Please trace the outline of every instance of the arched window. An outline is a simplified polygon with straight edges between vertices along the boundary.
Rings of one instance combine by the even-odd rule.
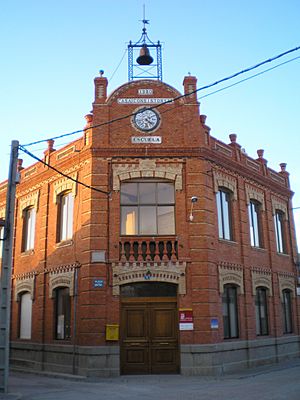
[[[261,223],[261,204],[258,202],[254,200],[250,200],[248,207],[249,220],[250,230],[250,238],[251,246],[256,247],[262,247]]]
[[[57,236],[57,242],[65,241],[72,238],[73,234],[73,223],[74,201],[74,197],[72,192],[64,192],[59,195],[58,202],[59,206],[58,213]]]
[[[55,339],[60,340],[66,340],[70,339],[71,335],[71,303],[70,299],[69,288],[59,288],[55,289]]]
[[[223,323],[224,331],[224,339],[238,338],[239,334],[238,325],[238,315],[237,292],[237,286],[229,284],[224,285],[224,290],[222,298]]]
[[[285,217],[284,213],[280,210],[276,210],[275,212],[274,219],[276,242],[277,252],[280,253],[286,253],[286,243],[284,229],[284,217]]]
[[[149,180],[135,181],[122,183],[121,188],[121,235],[175,235],[175,205],[174,184],[167,182],[157,182]]]
[[[256,334],[259,335],[267,335],[269,334],[268,327],[268,318],[267,297],[267,289],[262,287],[260,287],[256,289],[255,303],[256,319]]]
[[[23,292],[20,296],[20,304],[19,308],[20,312],[19,317],[19,338],[22,339],[31,339],[32,321],[32,301],[31,294],[28,292]]]
[[[286,334],[291,333],[293,332],[292,315],[292,302],[291,291],[287,289],[284,289],[282,293],[282,299],[283,319],[283,332]]]
[[[28,251],[34,249],[35,230],[36,220],[36,209],[33,207],[28,207],[23,210],[23,225],[22,250],[23,252]]]
[[[218,220],[218,226],[219,238],[227,240],[233,240],[232,223],[232,209],[231,205],[232,199],[232,193],[228,190],[224,188],[219,188],[219,189],[216,195],[217,208]]]

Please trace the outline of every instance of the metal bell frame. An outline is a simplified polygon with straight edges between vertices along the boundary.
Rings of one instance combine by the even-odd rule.
[[[144,19],[142,21],[144,25],[140,39],[135,43],[129,42],[128,47],[128,80],[131,81],[134,79],[155,79],[162,80],[162,47],[159,40],[157,43],[152,42],[148,37],[145,25],[149,23],[149,21]],[[139,64],[138,61],[134,62],[134,57],[137,53],[139,49],[142,53],[146,53],[151,59],[149,49],[156,49],[156,63],[152,62],[148,64]],[[141,53],[140,55],[137,59],[141,57]],[[154,62],[154,56],[153,59]]]

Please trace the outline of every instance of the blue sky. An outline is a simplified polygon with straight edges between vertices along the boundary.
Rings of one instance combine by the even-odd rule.
[[[143,10],[143,3],[146,7],[146,18],[150,20],[148,31],[149,37],[154,41],[160,40],[163,45],[163,80],[182,92],[183,77],[189,73],[198,77],[198,87],[205,85],[300,45],[300,31],[299,26],[300,0],[251,0],[191,0],[187,2],[175,0],[130,0],[90,1],[68,0],[36,1],[9,0],[1,5],[0,34],[1,61],[0,66],[0,114],[1,126],[0,181],[7,179],[10,143],[13,139],[26,143],[80,129],[85,125],[84,115],[90,111],[93,98],[93,79],[102,68],[109,80],[109,92],[127,81],[127,55],[114,75],[110,80],[125,51],[129,40],[137,41],[141,34]],[[256,149],[264,148],[268,166],[278,171],[280,162],[286,162],[295,195],[293,201],[294,207],[300,207],[299,138],[300,120],[299,104],[300,82],[300,58],[267,73],[201,100],[201,113],[207,115],[207,123],[211,128],[212,135],[227,143],[229,133],[237,133],[239,142],[249,155],[256,159]],[[256,71],[260,71],[300,56],[300,50]],[[295,211],[295,219],[298,230],[298,242],[300,235],[300,209]],[[39,157],[47,144],[41,144],[31,149]],[[20,154],[26,167],[34,161]],[[63,139],[60,144],[66,143],[69,139]],[[199,97],[210,92],[200,92]]]

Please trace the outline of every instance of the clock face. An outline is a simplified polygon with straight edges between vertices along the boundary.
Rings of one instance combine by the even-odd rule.
[[[136,112],[136,113],[133,117],[133,123],[136,127],[138,129],[142,131],[149,132],[157,128],[159,124],[160,120],[160,118],[157,112],[153,110],[144,108]]]

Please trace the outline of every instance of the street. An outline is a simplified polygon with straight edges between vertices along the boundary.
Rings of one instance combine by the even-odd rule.
[[[96,400],[100,399],[113,400],[117,399],[144,400],[150,399],[161,400],[222,400],[226,399],[235,400],[300,400],[300,359],[270,366],[266,366],[244,371],[238,374],[234,374],[217,377],[186,377],[179,375],[126,376],[111,378],[86,378],[62,377],[37,374],[30,374],[18,372],[12,372],[10,376],[8,394],[0,394],[0,399],[15,400],[19,399],[26,400],[83,400]]]

